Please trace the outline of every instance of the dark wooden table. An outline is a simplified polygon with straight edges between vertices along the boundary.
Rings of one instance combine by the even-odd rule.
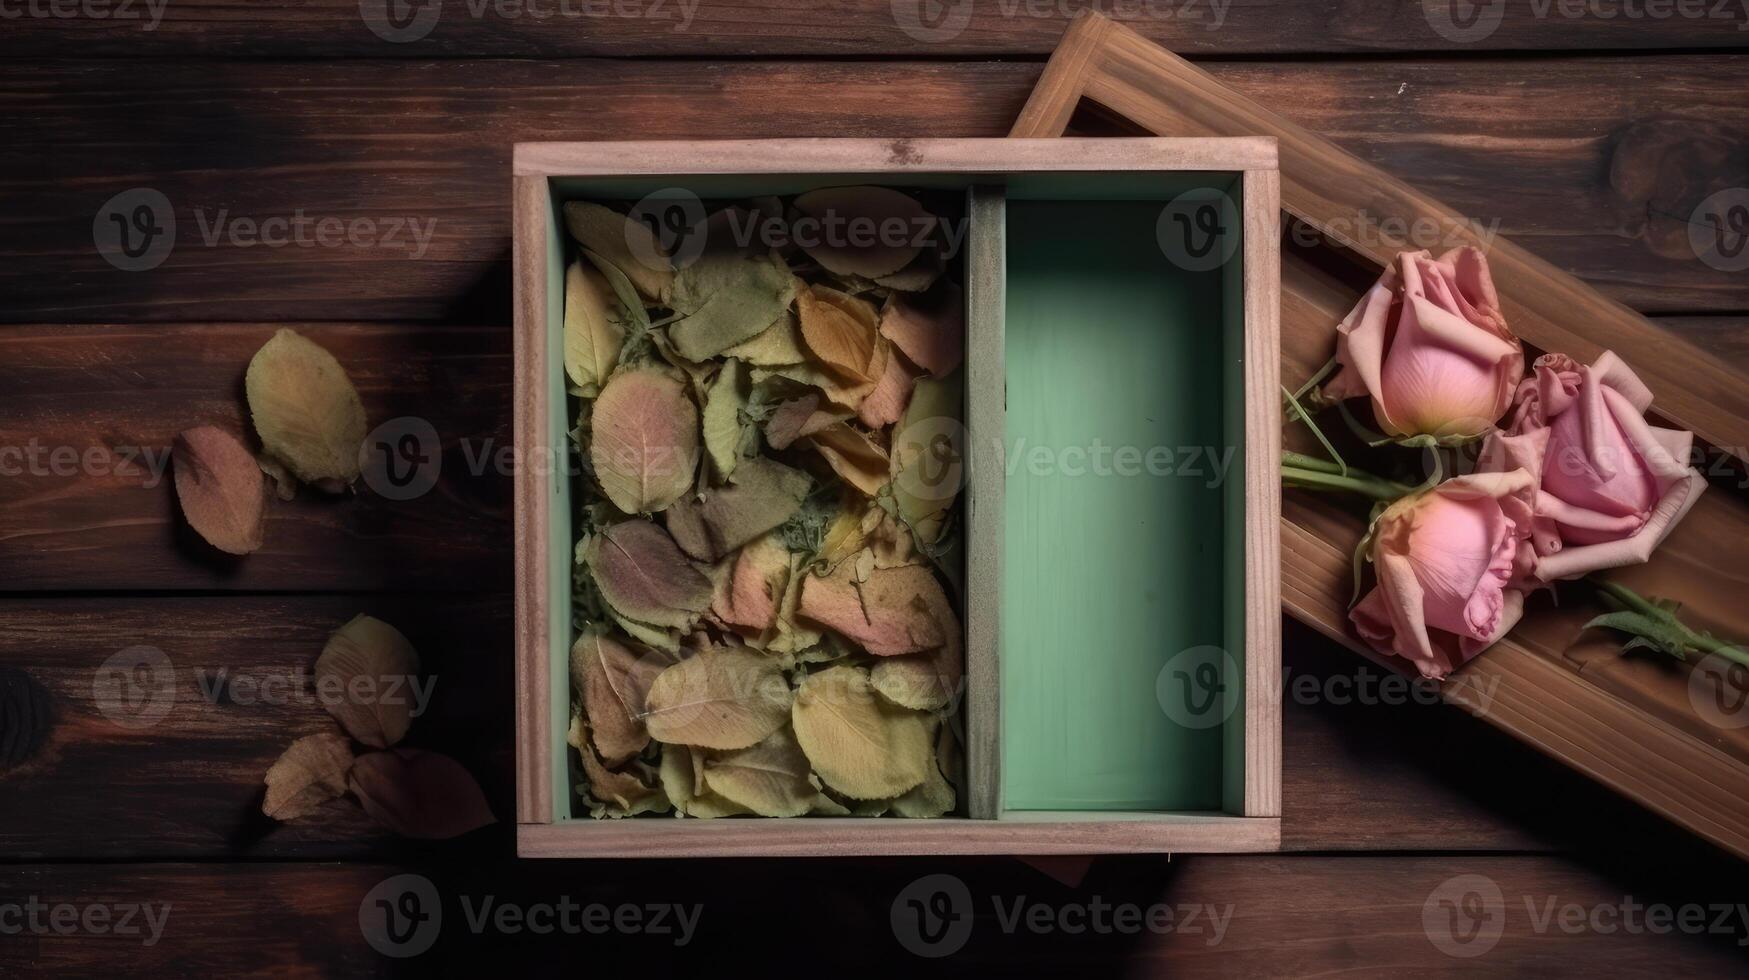
[[[1001,136],[1014,118],[1076,3],[984,0],[940,8],[913,0],[532,0],[393,7],[351,0],[6,0],[0,47],[0,559],[0,670],[27,674],[53,702],[49,741],[27,765],[0,775],[0,974],[302,975],[425,972],[567,975],[719,969],[887,976],[961,972],[1123,974],[1742,973],[1749,914],[1739,910],[1745,867],[1459,713],[1387,682],[1379,670],[1290,624],[1286,642],[1284,854],[1025,863],[1010,859],[518,863],[508,823],[441,846],[397,841],[345,806],[285,827],[260,818],[261,775],[290,741],[331,725],[300,685],[329,631],[359,611],[396,622],[418,646],[437,693],[410,742],[452,753],[480,777],[501,819],[511,820],[510,477],[496,462],[510,430],[509,155],[513,141],[784,136]],[[1696,262],[1685,237],[1695,188],[1749,187],[1749,12],[1717,3],[1485,4],[1367,0],[1166,0],[1102,6],[1247,93],[1491,225],[1725,358],[1749,366],[1749,276]],[[406,503],[371,494],[273,505],[264,550],[242,561],[219,560],[181,526],[162,456],[174,432],[208,422],[243,431],[242,372],[252,351],[288,323],[330,348],[352,373],[373,423],[409,415],[429,420],[444,444],[435,491]],[[547,936],[472,922],[488,895],[499,905],[698,906],[691,942],[646,930]],[[974,899],[973,931],[956,957],[916,959],[889,925],[894,899],[919,876],[953,874]],[[443,897],[435,948],[412,960],[382,957],[360,929],[360,905],[382,880],[421,873]],[[117,269],[93,244],[119,199],[128,213],[153,189],[175,219],[174,247],[155,269]],[[145,646],[162,652],[175,692],[156,724],[132,729],[105,711],[98,681]],[[1173,906],[1180,928],[1132,933],[1073,928],[1098,905]],[[127,908],[169,905],[160,936],[115,934]],[[1016,900],[1049,909],[1053,930],[1006,926]]]

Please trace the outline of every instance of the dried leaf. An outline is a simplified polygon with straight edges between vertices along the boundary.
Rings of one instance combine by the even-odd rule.
[[[946,605],[945,596],[929,567],[918,565],[868,571],[867,581],[857,582],[855,562],[844,562],[829,577],[809,576],[803,586],[799,612],[804,618],[834,630],[863,646],[869,653],[884,657],[935,649],[947,641],[946,625],[937,620],[937,612]]]
[[[314,668],[319,692],[334,692],[322,698],[326,708],[358,742],[377,748],[386,748],[400,742],[411,723],[416,679],[420,671],[419,660],[413,647],[396,628],[378,619],[361,613],[331,634]]]
[[[918,292],[926,290],[935,284],[945,270],[946,260],[940,247],[929,246],[924,248],[912,262],[899,271],[890,275],[878,277],[874,280],[877,285],[906,292]]]
[[[664,791],[679,813],[686,816],[701,818],[715,818],[748,814],[749,810],[724,798],[702,785],[702,760],[700,754],[688,746],[676,744],[667,744],[663,746],[659,778]]]
[[[619,766],[642,751],[650,739],[641,719],[646,709],[645,700],[655,677],[678,660],[676,656],[626,642],[596,629],[586,631],[573,646],[570,659],[573,690],[580,695],[595,747],[608,766]]]
[[[783,598],[779,605],[774,635],[765,644],[767,652],[777,654],[795,654],[814,646],[821,641],[821,634],[800,621],[799,612],[800,598],[805,579],[809,577],[804,571],[807,563],[804,556],[792,553],[790,574],[786,584]]]
[[[48,690],[28,673],[11,667],[0,667],[0,773],[22,765],[34,756],[47,740],[53,727],[53,702]]]
[[[945,524],[945,513],[952,507],[964,482],[966,452],[964,427],[960,421],[963,399],[963,371],[946,378],[919,380],[903,417],[893,432],[891,468],[894,501],[900,514],[926,543],[936,540]]]
[[[747,404],[749,391],[746,373],[739,361],[732,358],[725,362],[715,381],[708,390],[702,415],[703,442],[718,483],[731,477],[739,460],[743,426],[741,415]]]
[[[790,573],[790,554],[775,535],[767,534],[744,547],[732,563],[732,570],[720,602],[713,604],[713,610],[724,622],[764,633],[775,626],[778,610]]]
[[[246,371],[245,390],[253,422],[266,453],[284,463],[299,479],[326,489],[350,485],[359,477],[361,448],[367,429],[361,400],[344,370],[327,350],[290,329],[280,329],[253,357]]]
[[[603,764],[590,744],[589,728],[580,716],[573,714],[567,741],[578,753],[585,776],[592,817],[621,818],[665,809],[671,804],[659,783],[657,774],[641,763],[633,762],[630,771],[610,770]]]
[[[267,771],[264,780],[267,788],[262,808],[264,815],[276,820],[289,821],[314,813],[326,803],[344,795],[348,787],[348,775],[355,761],[348,739],[338,734],[324,733],[297,739]]]
[[[777,664],[757,652],[736,648],[720,648],[697,655],[666,669],[655,681],[649,693],[644,721],[651,736],[660,741],[714,749],[740,749],[757,743],[781,727],[789,717],[791,693]]]
[[[902,355],[891,354],[885,358],[885,369],[875,388],[864,398],[859,407],[858,416],[861,422],[870,429],[878,429],[898,421],[906,409],[919,374]],[[889,343],[885,338],[881,338],[879,344]]]
[[[207,542],[222,551],[238,556],[260,549],[265,499],[263,472],[253,456],[231,434],[209,425],[183,431],[174,439],[173,448],[175,488],[185,519]]]
[[[595,397],[617,364],[626,334],[610,285],[601,272],[578,261],[569,266],[566,276],[564,328],[565,367],[568,375],[583,397]]]
[[[412,839],[438,840],[453,838],[496,821],[475,779],[457,761],[436,752],[404,748],[366,754],[356,760],[349,777],[350,789],[374,820],[394,832]]]
[[[889,301],[880,320],[879,333],[894,343],[913,362],[935,377],[943,377],[955,370],[964,359],[966,338],[963,290],[952,281],[944,280],[927,292],[919,295],[895,295]]]
[[[728,485],[706,491],[702,500],[687,499],[675,503],[666,514],[668,529],[683,551],[699,561],[714,562],[787,521],[797,511],[813,483],[805,473],[761,456],[742,461]]]
[[[861,800],[881,800],[904,794],[924,781],[933,762],[930,715],[893,705],[872,691],[866,671],[842,664],[805,678],[796,694],[792,716],[797,739],[818,774],[830,787],[851,798]]]
[[[704,782],[710,790],[758,815],[770,817],[794,817],[808,813],[820,791],[810,778],[810,762],[789,730],[779,729],[756,745],[707,758],[704,765]]]
[[[868,185],[819,189],[799,195],[793,203],[797,213],[818,223],[821,234],[803,234],[801,222],[794,222],[803,251],[831,272],[873,278],[897,273],[915,259],[934,231],[937,221],[916,199],[896,190]],[[903,228],[897,235],[888,229]]]
[[[876,690],[897,704],[914,709],[933,711],[945,708],[958,696],[964,675],[964,636],[960,622],[944,592],[937,582],[933,588],[923,587],[921,594],[931,619],[937,624],[944,639],[943,644],[931,651],[883,658],[871,668],[871,681]],[[901,573],[899,568],[888,571],[876,571],[870,576]],[[908,566],[921,569],[925,566]]]
[[[711,582],[687,561],[666,531],[649,522],[633,519],[616,524],[592,536],[584,548],[583,560],[606,602],[621,615],[652,627],[687,630],[710,604]]]
[[[748,257],[735,253],[706,252],[696,261],[677,272],[668,297],[669,306],[684,317],[668,327],[668,333],[679,353],[698,361],[721,354],[728,349],[758,337],[782,317],[794,298],[794,279],[782,259],[767,255]]]
[[[747,363],[766,367],[798,364],[807,359],[798,318],[792,310],[786,309],[761,333],[723,352],[725,356],[735,357]]]
[[[780,404],[765,423],[766,440],[773,449],[782,450],[789,448],[796,439],[810,435],[834,424],[851,418],[855,414],[847,410],[821,409],[822,395],[816,392]]]
[[[595,203],[574,201],[565,203],[564,213],[567,226],[572,236],[587,249],[596,253],[622,272],[644,298],[657,302],[666,293],[674,277],[671,264],[650,229],[620,213]]]
[[[698,457],[699,416],[680,381],[656,370],[621,370],[609,380],[596,401],[591,419],[590,459],[599,483],[611,503],[628,514],[659,512],[690,490]]]
[[[866,433],[847,424],[840,423],[823,429],[809,437],[810,444],[816,449],[838,475],[870,497],[878,496],[889,481],[890,461],[885,451]]]
[[[945,765],[955,748],[950,727],[941,723],[937,740],[935,765],[930,765],[926,779],[915,788],[893,799],[891,810],[897,816],[907,818],[938,818],[952,811],[957,803],[955,788],[945,773]]]
[[[879,319],[873,307],[864,300],[827,287],[803,285],[796,290],[796,303],[803,339],[812,358],[829,369],[854,382],[877,382],[884,366],[876,364]]]
[[[298,480],[282,462],[271,456],[264,453],[255,460],[262,473],[274,481],[275,494],[281,501],[290,501],[295,498],[298,485]]]

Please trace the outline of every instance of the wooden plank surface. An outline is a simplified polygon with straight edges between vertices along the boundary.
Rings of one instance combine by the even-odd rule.
[[[0,67],[0,97],[23,110],[5,119],[0,164],[11,212],[0,241],[0,287],[10,299],[0,317],[9,321],[395,319],[507,324],[509,305],[507,169],[511,144],[519,140],[792,136],[992,136],[1005,134],[1041,69],[1037,65],[993,62],[586,62],[168,62],[154,65],[152,87],[135,85],[130,62],[9,62]],[[1749,56],[1657,56],[1622,61],[1591,57],[1511,60],[1212,63],[1215,77],[1455,207],[1639,310],[1693,314],[1749,311],[1749,278],[1700,263],[1686,250],[1687,217],[1713,190],[1749,185],[1749,158],[1728,148],[1749,126],[1749,105],[1735,95],[1749,85]],[[142,186],[161,191],[176,222],[175,244],[161,265],[145,273],[113,268],[93,246],[93,222],[116,195]],[[268,235],[283,246],[257,244],[258,224],[276,219]]]
[[[1044,976],[1050,965],[1072,963],[1078,975],[1258,976],[1325,974],[1527,976],[1738,975],[1744,961],[1740,891],[1689,872],[1662,882],[1557,858],[1510,856],[1345,857],[1219,856],[1099,861],[1078,884],[1065,884],[1009,859],[883,858],[836,862],[715,860],[668,864],[656,875],[637,862],[474,862],[466,864],[44,865],[0,867],[0,901],[19,905],[23,931],[0,945],[0,970],[75,975],[114,974],[122,963],[181,976],[317,976],[471,974],[559,976],[578,970],[685,973],[701,962],[746,962],[770,945],[801,962],[840,963],[867,974]],[[49,908],[101,906],[118,918],[127,907],[147,905],[161,927],[154,938],[136,907],[134,935],[52,935]],[[936,907],[967,920],[968,933],[938,937],[954,955],[933,961],[912,954],[933,947],[902,913],[906,900],[958,885],[964,891]],[[746,897],[750,878],[773,894],[806,894],[814,928],[801,928]],[[388,935],[378,900],[401,912],[399,936]],[[43,905],[35,932],[23,916],[31,895]],[[418,925],[406,916],[433,911],[439,916]],[[415,905],[403,895],[419,886]]]
[[[244,561],[216,552],[186,528],[176,501],[168,449],[177,431],[208,423],[253,440],[241,382],[249,359],[278,327],[258,324],[46,325],[0,328],[0,569],[0,590],[94,591],[113,590],[480,590],[509,587],[510,472],[515,462],[509,433],[510,351],[506,328],[307,322],[291,326],[334,353],[357,386],[376,439],[388,441],[402,465],[400,486],[373,478],[361,480],[353,494],[331,497],[306,489],[292,502],[268,501],[264,548]]]
[[[1153,40],[1189,54],[1268,54],[1711,48],[1740,48],[1744,10],[1715,0],[1677,4],[1558,3],[1523,0],[1467,5],[1458,2],[1394,3],[1383,0],[1167,0],[1151,3],[1085,5],[1004,0],[929,6],[918,0],[846,0],[831,4],[793,0],[747,3],[718,0],[622,0],[613,4],[580,0],[473,0],[392,7],[384,0],[263,0],[241,6],[217,0],[118,3],[88,6],[19,3],[0,42],[5,57],[327,56],[397,58],[486,56],[545,57],[589,55],[654,56],[991,56],[1050,53],[1074,13],[1089,6],[1111,13]]]

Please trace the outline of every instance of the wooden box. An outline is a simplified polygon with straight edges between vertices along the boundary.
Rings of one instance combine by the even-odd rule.
[[[795,140],[517,145],[514,166],[518,820],[520,854],[529,857],[1180,852],[1262,851],[1280,846],[1278,177],[1273,139],[1095,140]],[[573,251],[560,214],[564,201],[630,202],[675,187],[708,201],[846,184],[870,184],[964,194],[967,348],[964,460],[966,687],[961,703],[967,772],[957,816],[919,820],[839,817],[690,819],[665,816],[600,821],[574,812],[566,732],[570,700],[572,492],[565,462],[573,412],[562,369],[563,269]]]

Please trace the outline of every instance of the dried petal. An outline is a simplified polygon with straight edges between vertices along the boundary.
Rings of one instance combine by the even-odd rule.
[[[702,500],[686,499],[675,503],[667,512],[667,527],[685,553],[700,561],[713,562],[786,522],[797,511],[811,486],[811,480],[805,473],[761,456],[742,461],[728,485],[705,492]]]
[[[804,285],[796,290],[796,301],[802,334],[810,355],[821,364],[852,381],[875,382],[880,376],[874,365],[878,332],[878,319],[873,307],[865,301],[828,287]]]
[[[359,477],[361,448],[367,429],[361,400],[344,370],[327,350],[290,329],[281,329],[252,358],[245,375],[245,390],[253,422],[266,453],[284,463],[301,481],[321,485],[350,485]]]
[[[680,381],[656,370],[628,370],[615,373],[602,390],[593,410],[589,456],[598,481],[609,500],[624,513],[651,513],[663,510],[691,489],[698,454],[699,416]]]
[[[249,554],[261,547],[265,497],[263,472],[253,456],[231,434],[209,425],[179,433],[173,444],[175,488],[185,519],[207,542],[222,551],[237,555]]]
[[[566,274],[564,333],[565,365],[568,376],[584,397],[594,397],[612,372],[619,358],[626,331],[619,315],[619,305],[606,278],[598,270],[579,261],[572,264]]]
[[[578,638],[571,651],[572,690],[580,694],[596,749],[609,766],[619,766],[639,753],[650,740],[641,718],[646,709],[645,701],[656,676],[678,660],[674,655],[625,642],[594,628]]]
[[[810,764],[791,731],[780,729],[756,745],[708,758],[704,765],[704,784],[725,799],[763,817],[799,817],[810,811],[820,790],[811,780]]]
[[[604,599],[621,615],[651,626],[674,629],[688,629],[708,606],[712,590],[710,580],[687,561],[668,534],[652,523],[633,519],[616,524],[591,537],[584,547],[583,559]]]
[[[889,472],[891,464],[886,452],[864,432],[842,423],[825,428],[809,437],[810,443],[821,455],[838,475],[870,497],[878,496],[883,488],[890,482]]]
[[[732,564],[732,571],[722,602],[712,608],[724,622],[762,632],[775,626],[779,603],[787,585],[790,569],[790,554],[775,535],[768,534],[743,548]]]
[[[602,205],[576,201],[565,203],[564,213],[567,226],[572,236],[586,248],[598,254],[622,272],[644,298],[656,302],[665,294],[674,277],[671,263],[648,227]]]
[[[755,652],[737,648],[720,648],[697,655],[666,669],[655,681],[649,693],[644,721],[651,736],[660,741],[716,749],[740,749],[757,743],[781,727],[789,717],[791,693],[777,663]]]
[[[324,804],[345,794],[348,787],[348,774],[355,761],[347,738],[337,734],[322,733],[298,739],[282,755],[265,774],[266,793],[261,812],[274,820],[288,821],[314,813]]]
[[[911,360],[935,377],[943,377],[957,368],[964,358],[966,337],[963,291],[953,281],[943,280],[934,289],[919,295],[894,295],[886,306],[879,325],[880,333],[894,343]]]
[[[860,421],[870,429],[878,429],[898,421],[905,410],[919,374],[902,355],[889,355],[885,360],[886,367],[876,386],[861,402],[858,413]],[[884,337],[878,343],[889,343]]]
[[[922,783],[934,764],[930,715],[895,706],[872,691],[867,673],[857,667],[840,665],[806,677],[796,693],[792,715],[797,740],[820,776],[830,787],[851,798],[861,800],[882,800],[903,794]]]
[[[804,572],[807,562],[805,555],[791,554],[791,570],[782,601],[779,605],[774,636],[765,643],[767,653],[782,654],[795,654],[812,647],[821,641],[821,634],[800,621],[799,612],[800,598],[804,581],[808,576]]]
[[[818,222],[819,234],[803,234],[804,225],[796,221],[797,237],[805,252],[831,272],[873,278],[893,274],[908,265],[918,255],[936,227],[937,219],[926,211],[917,200],[897,190],[869,185],[818,189],[797,196],[793,205],[802,217]],[[893,234],[889,229],[902,228],[901,233]]]
[[[822,394],[815,392],[780,404],[766,421],[765,430],[766,440],[773,449],[786,450],[795,440],[852,417],[854,413],[846,410],[821,409]]]
[[[933,711],[946,707],[958,696],[964,675],[964,636],[960,622],[943,590],[937,584],[932,588],[923,588],[921,595],[930,616],[938,625],[944,638],[943,644],[931,651],[884,658],[871,669],[871,681],[876,690],[897,704],[915,709]],[[870,577],[901,571],[893,568],[890,572],[876,571]]]
[[[332,633],[315,665],[316,682],[326,708],[357,741],[376,748],[386,748],[400,742],[411,723],[415,686],[420,667],[415,649],[397,629],[383,621],[361,613]]]
[[[609,770],[597,756],[590,744],[589,729],[580,716],[573,714],[566,742],[578,751],[587,783],[587,792],[592,801],[590,814],[596,817],[621,818],[665,809],[671,804],[659,783],[657,774],[641,763],[633,762],[630,771]]]
[[[864,582],[856,581],[854,562],[844,562],[829,577],[809,576],[803,585],[800,610],[802,617],[832,629],[858,643],[875,656],[890,656],[935,649],[948,641],[944,623],[937,620],[937,612],[946,605],[946,597],[930,569],[921,565],[872,570]]]
[[[457,761],[436,752],[403,748],[368,754],[357,759],[350,773],[349,787],[373,819],[392,831],[408,838],[432,840],[450,839],[496,821],[476,780]]]

